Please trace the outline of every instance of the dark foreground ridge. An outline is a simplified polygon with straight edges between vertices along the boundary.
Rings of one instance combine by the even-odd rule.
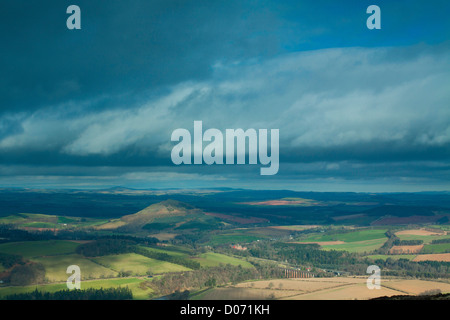
[[[430,295],[420,295],[416,296],[412,295],[398,295],[389,297],[387,296],[379,297],[371,299],[372,300],[450,300],[450,293],[445,293],[447,294],[438,293],[440,294]]]
[[[27,293],[23,293],[10,295],[5,298],[5,300],[132,300],[133,296],[131,290],[127,287],[123,288],[119,287],[120,288],[108,288],[106,289],[102,288],[98,289],[74,290],[61,290],[53,293],[47,292],[42,292],[36,289],[35,291]]]

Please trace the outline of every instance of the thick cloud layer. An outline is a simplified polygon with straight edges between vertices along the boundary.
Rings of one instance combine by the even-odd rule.
[[[102,186],[125,185],[135,187],[222,186],[333,189],[348,183],[351,190],[372,190],[370,186],[396,184],[395,190],[448,190],[450,149],[450,48],[448,23],[439,20],[442,11],[427,7],[415,12],[414,6],[401,7],[383,2],[383,29],[376,36],[365,29],[364,5],[344,5],[331,10],[332,2],[323,2],[322,6],[304,2],[260,2],[257,6],[239,1],[214,1],[204,5],[191,2],[149,1],[99,3],[81,1],[83,28],[77,33],[68,33],[65,28],[65,3],[34,8],[34,12],[22,12],[25,3],[11,2],[2,13],[2,23],[9,23],[13,27],[0,33],[10,44],[0,61],[3,72],[0,76],[0,186]],[[280,129],[280,169],[277,175],[264,180],[255,166],[173,166],[170,159],[172,131],[178,128],[193,130],[194,120],[202,120],[204,128]],[[413,29],[413,17],[421,17],[427,33]],[[395,15],[392,9],[404,9],[412,15]],[[346,13],[348,21],[338,17]]]

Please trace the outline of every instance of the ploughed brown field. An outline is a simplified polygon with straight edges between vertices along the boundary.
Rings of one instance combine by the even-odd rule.
[[[242,300],[246,299],[251,300],[271,299],[290,300],[365,300],[377,297],[385,296],[404,295],[419,295],[428,291],[439,290],[443,293],[450,293],[450,283],[448,282],[417,280],[395,279],[381,279],[381,289],[369,289],[367,286],[367,277],[335,277],[333,278],[314,278],[282,279],[246,282],[238,284],[233,286],[211,289],[200,297],[204,300],[223,300],[227,299]]]
[[[415,261],[439,261],[450,262],[450,253],[444,253],[440,254],[424,254],[418,255],[412,260]]]
[[[405,230],[396,232],[396,235],[413,235],[428,236],[441,235],[445,235],[446,233],[446,231],[440,230],[432,231],[424,229],[413,229],[411,230]]]
[[[414,254],[419,253],[422,249],[424,245],[423,244],[421,245],[416,245],[394,246],[390,249],[389,253],[392,254]]]

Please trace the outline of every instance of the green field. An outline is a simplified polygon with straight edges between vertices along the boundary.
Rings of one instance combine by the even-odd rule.
[[[105,267],[118,272],[130,272],[134,275],[146,275],[148,271],[154,274],[159,274],[163,273],[184,271],[191,270],[183,266],[164,261],[156,260],[133,253],[126,253],[128,254],[110,255],[92,258],[93,261]]]
[[[450,243],[443,243],[439,244],[428,244],[424,246],[420,253],[423,254],[432,254],[445,253],[449,253],[450,251]]]
[[[440,239],[446,239],[450,238],[450,235],[428,235],[430,236],[424,235],[412,235],[404,234],[406,235],[401,234],[399,235],[397,235],[400,240],[423,240],[423,243],[426,244],[430,244],[433,240]]]
[[[386,240],[387,238],[385,235],[387,229],[363,229],[365,230],[351,231],[343,233],[331,234],[314,234],[309,236],[305,238],[300,239],[299,241],[304,242],[315,242],[334,241],[355,242],[359,242],[369,240],[382,239]]]
[[[26,218],[19,215],[10,215],[12,216],[2,217],[0,219],[0,224],[16,224],[21,223],[27,221]]]
[[[367,258],[374,260],[380,259],[385,260],[389,258],[396,260],[403,259],[412,260],[418,255],[410,255],[404,254],[406,255],[368,255]]]
[[[109,221],[106,219],[85,218],[75,217],[69,217],[52,215],[24,213],[16,214],[4,217],[0,217],[0,224],[13,224],[22,227],[45,228],[57,229],[64,228],[89,227],[103,224]]]
[[[244,261],[240,259],[232,257],[222,254],[210,252],[209,252],[199,255],[199,257],[193,260],[199,262],[202,267],[211,267],[218,266],[221,264],[230,264],[235,266],[240,265],[245,268],[253,268],[253,265],[246,261]]]
[[[160,248],[151,247],[143,246],[138,246],[141,248],[145,250],[150,252],[161,253],[167,254],[174,257],[187,258],[191,255],[188,251],[179,249],[172,246],[168,247]]]
[[[209,242],[210,245],[217,245],[232,244],[241,243],[239,244],[247,243],[259,240],[263,238],[262,236],[249,235],[241,234],[221,234],[219,235],[213,235],[210,241]]]
[[[76,219],[66,217],[62,216],[58,216],[58,220],[57,221],[58,223],[62,223],[66,224],[75,223],[79,221]]]
[[[148,299],[152,291],[150,288],[143,289],[138,285],[146,280],[135,278],[117,278],[113,279],[96,280],[88,281],[81,281],[81,289],[87,289],[91,288],[96,289],[104,288],[123,287],[127,287],[132,290],[133,294],[133,298],[139,300]],[[50,284],[38,285],[19,287],[0,287],[0,299],[8,295],[19,293],[24,293],[34,291],[36,288],[41,291],[46,292],[54,292],[67,289],[66,283]]]
[[[370,252],[375,250],[379,248],[385,243],[386,239],[386,238],[382,239],[377,239],[361,241],[350,242],[342,244],[330,245],[325,245],[321,246],[323,249],[328,250],[342,250],[350,252],[358,252],[356,253]]]
[[[430,225],[427,227],[431,228],[438,229],[445,231],[450,231],[450,225],[446,224],[448,225]]]
[[[72,265],[76,265],[80,267],[81,275],[81,280],[108,278],[117,276],[117,272],[102,266],[78,254],[70,254],[66,255],[61,255],[45,257],[33,258],[30,260],[42,263],[46,270],[46,278],[51,282],[66,281],[69,275],[66,272],[68,266]]]
[[[217,266],[221,264],[242,265],[244,267],[251,267],[253,266],[249,263],[240,259],[217,253],[209,252],[201,254],[198,256],[193,256],[184,250],[172,247],[162,248],[158,248],[142,247],[143,249],[151,252],[164,253],[174,257],[185,258],[195,261],[200,263],[201,267],[212,267]]]
[[[39,228],[43,228],[52,229],[60,227],[56,224],[47,222],[31,222],[29,223],[25,223],[20,226],[24,227]]]
[[[57,223],[58,221],[58,216],[41,214],[21,213],[17,213],[19,214],[16,214],[0,218],[0,223],[7,223],[18,224],[35,222],[52,223]]]
[[[15,254],[20,255],[27,259],[35,257],[48,256],[75,253],[75,249],[80,244],[75,242],[70,241],[56,240],[52,240],[48,241],[39,241],[19,242],[15,242],[0,244],[0,252],[10,254]]]

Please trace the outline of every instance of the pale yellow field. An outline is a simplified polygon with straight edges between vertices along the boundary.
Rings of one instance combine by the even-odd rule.
[[[450,283],[439,282],[435,281],[411,280],[392,280],[384,285],[388,287],[394,289],[403,291],[409,294],[413,294],[417,295],[422,293],[426,291],[435,290],[441,290],[442,293],[446,293],[450,292]]]
[[[292,295],[293,293],[289,291],[281,291],[265,289],[236,288],[229,287],[227,288],[216,288],[207,292],[206,294],[201,297],[201,300],[255,300],[280,299],[284,297]]]
[[[422,249],[424,245],[423,244],[421,245],[412,245],[398,246],[394,246],[389,250],[390,254],[412,254],[419,253]]]
[[[423,229],[413,229],[411,230],[405,230],[396,232],[396,235],[415,235],[426,236],[441,235],[445,235],[446,233],[445,231],[437,232],[435,232]]]
[[[284,290],[307,292],[315,291],[334,287],[342,285],[345,285],[349,282],[343,281],[341,282],[337,281],[333,282],[327,281],[306,281],[306,279],[297,278],[299,279],[285,279],[257,281],[252,282],[240,283],[234,287],[243,288],[264,289],[268,288],[271,282],[273,285],[273,289],[279,289],[281,283],[281,289]]]
[[[413,261],[441,261],[450,262],[450,253],[443,253],[441,254],[427,254],[417,255],[416,258],[413,259]]]
[[[170,240],[174,238],[178,234],[168,233],[159,233],[157,234],[151,235],[151,236],[156,238],[161,241]]]
[[[406,295],[404,294],[417,295],[432,290],[439,290],[443,293],[450,293],[450,283],[446,282],[418,280],[392,279],[381,279],[381,289],[369,289],[366,283],[367,277],[335,277],[333,278],[282,279],[247,282],[224,288],[218,288],[208,291],[199,298],[203,300],[244,299],[254,299],[261,300],[270,299],[293,300],[364,300],[383,296]]]
[[[115,220],[98,226],[95,226],[94,229],[101,230],[107,230],[116,229],[126,224],[125,222],[119,220]]]
[[[403,293],[383,287],[377,290],[375,289],[371,290],[367,288],[366,284],[358,283],[356,284],[349,284],[341,286],[323,290],[318,291],[311,293],[301,294],[296,296],[292,296],[287,299],[292,300],[366,300],[382,296],[390,296],[402,294]]]

